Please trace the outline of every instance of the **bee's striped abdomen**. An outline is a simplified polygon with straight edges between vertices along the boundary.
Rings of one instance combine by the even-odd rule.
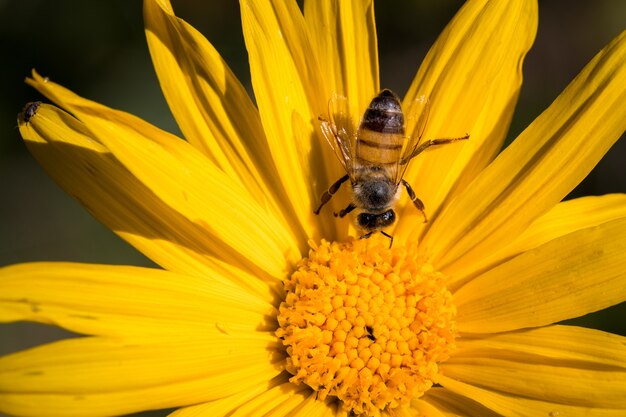
[[[405,138],[404,119],[399,99],[391,90],[384,89],[373,99],[365,112],[357,133],[356,156],[361,164],[394,164],[398,162]]]

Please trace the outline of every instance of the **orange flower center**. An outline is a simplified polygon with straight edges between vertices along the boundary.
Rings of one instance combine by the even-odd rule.
[[[415,252],[399,245],[388,248],[389,241],[376,236],[366,240],[351,240],[346,243],[330,243],[323,240],[319,245],[311,244],[310,256],[300,262],[297,269],[285,283],[286,297],[279,308],[277,336],[282,339],[288,353],[287,369],[293,376],[290,380],[294,383],[305,383],[318,393],[319,400],[333,395],[341,400],[346,408],[356,414],[378,415],[381,410],[394,408],[408,404],[411,399],[420,396],[437,382],[439,363],[448,359],[453,349],[456,332],[455,317],[456,311],[452,301],[452,296],[445,286],[445,276],[437,271]]]

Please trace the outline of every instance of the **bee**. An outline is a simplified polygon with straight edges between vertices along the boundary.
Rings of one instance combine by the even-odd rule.
[[[424,204],[416,195],[411,186],[403,177],[409,162],[416,156],[431,146],[446,144],[469,138],[469,134],[455,138],[444,138],[428,140],[420,143],[428,116],[429,109],[428,100],[422,95],[411,103],[407,116],[407,121],[415,135],[406,135],[405,117],[398,97],[391,90],[383,89],[374,97],[363,115],[356,132],[349,111],[349,106],[346,97],[334,96],[329,102],[328,119],[320,117],[320,130],[347,173],[333,183],[321,197],[321,203],[313,213],[318,214],[323,207],[347,180],[351,181],[352,201],[335,215],[342,218],[356,209],[355,224],[363,233],[359,238],[369,238],[374,232],[379,232],[390,239],[390,248],[394,238],[383,230],[393,224],[396,219],[394,208],[401,192],[400,183],[404,186],[411,201],[427,222]]]

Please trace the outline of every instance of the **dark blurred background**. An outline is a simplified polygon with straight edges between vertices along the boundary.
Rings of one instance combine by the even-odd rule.
[[[148,265],[149,261],[97,222],[50,180],[25,149],[16,127],[16,115],[27,102],[42,98],[22,81],[33,69],[83,96],[135,114],[168,131],[179,133],[161,93],[151,63],[143,31],[141,1],[113,0],[72,1],[0,0],[0,85],[0,199],[0,265],[29,261],[49,260]],[[542,112],[593,56],[626,27],[626,3],[622,0],[575,1],[541,0],[538,36],[524,64],[524,84],[509,136],[510,141]],[[416,71],[415,63],[421,60],[439,33],[460,6],[462,1],[405,0],[376,3],[381,85],[404,95]],[[250,79],[237,2],[233,0],[214,2],[172,0],[176,12],[203,33],[217,48],[251,92]],[[626,143],[621,139],[570,197],[626,191]],[[57,330],[39,326],[19,324],[0,326],[0,353],[13,351],[62,334]],[[579,324],[626,335],[626,305],[620,305],[575,321]],[[163,411],[149,415],[167,415]]]

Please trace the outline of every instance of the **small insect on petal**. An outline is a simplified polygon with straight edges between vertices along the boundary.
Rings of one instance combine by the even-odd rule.
[[[20,114],[21,119],[26,123],[30,121],[32,117],[34,117],[38,110],[42,102],[38,101],[37,102],[33,102],[27,103],[23,110]]]

